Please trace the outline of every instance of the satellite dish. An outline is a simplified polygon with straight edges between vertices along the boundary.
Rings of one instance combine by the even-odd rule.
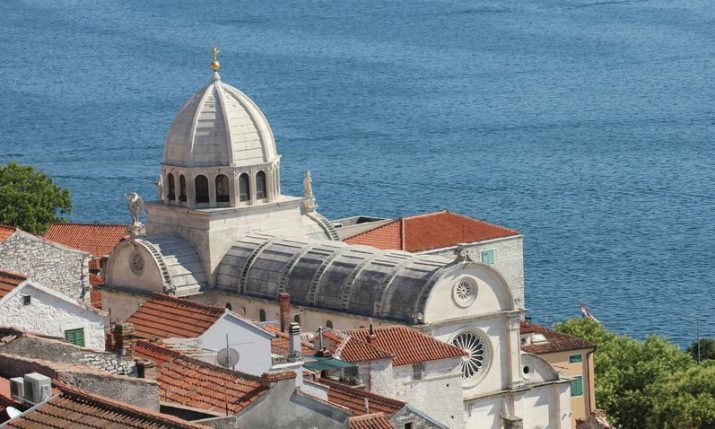
[[[6,412],[10,419],[13,419],[21,415],[23,413],[22,412],[15,408],[11,406],[7,406],[9,407],[6,407]]]
[[[233,348],[227,348],[222,349],[218,352],[217,357],[217,362],[220,366],[228,368],[232,368],[238,363],[239,359],[239,353]]]

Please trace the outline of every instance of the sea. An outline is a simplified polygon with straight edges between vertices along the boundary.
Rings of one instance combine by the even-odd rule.
[[[283,193],[300,196],[303,171],[310,168],[320,212],[330,219],[359,215],[395,217],[446,209],[517,229],[524,235],[526,303],[531,319],[549,325],[578,315],[581,302],[609,329],[638,338],[651,334],[665,336],[684,348],[699,334],[715,338],[715,7],[712,0],[219,0],[204,1],[84,0],[1,0],[0,5],[0,160],[33,165],[73,192],[72,222],[130,222],[123,193],[135,191],[153,200],[165,136],[175,114],[187,98],[210,80],[210,48],[221,47],[222,79],[253,97],[270,121],[282,159]]]

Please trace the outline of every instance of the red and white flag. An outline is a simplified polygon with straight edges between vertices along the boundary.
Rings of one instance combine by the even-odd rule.
[[[600,323],[590,312],[585,304],[581,304],[581,309],[582,317],[590,319],[598,323]]]

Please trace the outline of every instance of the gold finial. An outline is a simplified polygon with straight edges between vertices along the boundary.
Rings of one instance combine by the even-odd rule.
[[[217,59],[217,55],[220,53],[220,49],[218,47],[214,47],[212,50],[211,54],[212,58],[212,62],[210,64],[210,68],[215,72],[217,72],[220,68],[220,63]]]

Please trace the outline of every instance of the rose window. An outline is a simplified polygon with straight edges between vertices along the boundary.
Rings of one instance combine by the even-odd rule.
[[[475,282],[468,278],[463,277],[454,285],[452,294],[454,300],[457,305],[464,308],[468,307],[475,301],[477,293],[477,287]]]
[[[451,341],[453,345],[463,350],[466,354],[462,359],[462,377],[465,379],[471,379],[482,373],[486,363],[487,353],[485,341],[482,337],[475,332],[471,331],[467,331],[459,334]]]

